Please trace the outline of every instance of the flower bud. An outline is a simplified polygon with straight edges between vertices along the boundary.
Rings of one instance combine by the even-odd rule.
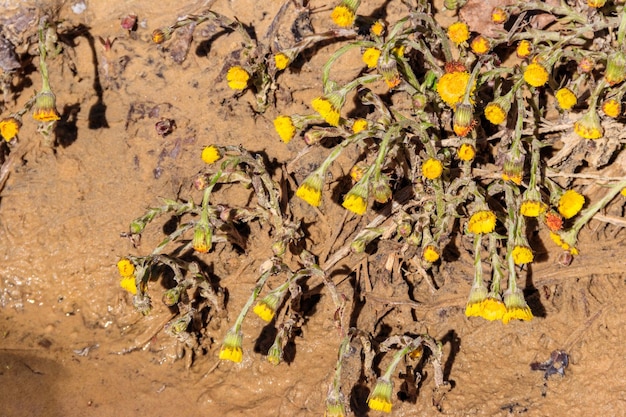
[[[605,72],[605,78],[609,85],[613,86],[614,85],[620,83],[626,79],[626,56],[623,51],[618,51],[609,55]]]

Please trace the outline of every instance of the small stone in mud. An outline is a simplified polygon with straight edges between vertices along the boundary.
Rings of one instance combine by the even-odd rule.
[[[158,135],[164,137],[168,135],[173,132],[173,131],[176,126],[175,122],[173,119],[161,118],[161,120],[156,123],[155,126],[156,131]]]
[[[558,374],[563,377],[565,376],[564,369],[568,366],[569,362],[569,355],[564,351],[556,350],[552,352],[550,357],[548,361],[541,363],[535,362],[530,364],[531,370],[540,370],[545,371],[544,376],[545,379],[548,379],[551,375]]]

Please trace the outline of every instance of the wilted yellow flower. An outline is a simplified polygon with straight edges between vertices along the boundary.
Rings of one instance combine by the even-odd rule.
[[[9,142],[16,137],[19,132],[21,126],[21,122],[17,119],[13,117],[9,117],[4,119],[0,120],[0,134],[5,141]]]
[[[365,50],[362,56],[362,61],[366,64],[368,68],[374,68],[378,65],[378,60],[382,52],[378,49],[373,47],[370,47]]]
[[[476,212],[470,217],[467,228],[470,233],[476,234],[487,233],[491,233],[495,229],[496,217],[494,212],[490,210],[481,210]]]
[[[46,92],[45,90],[40,92],[37,96],[34,108],[33,117],[36,120],[42,122],[48,122],[60,120],[60,117],[56,109],[56,99],[54,93],[48,90]]]
[[[129,275],[131,276],[125,276],[121,279],[120,284],[121,287],[128,292],[134,295],[137,293],[136,280],[134,275]]]
[[[259,301],[258,301],[252,311],[263,320],[268,323],[271,322],[275,315],[278,304],[282,299],[273,294],[270,294]]]
[[[449,39],[457,45],[461,44],[469,39],[469,30],[467,24],[460,22],[455,22],[448,28],[447,32]]]
[[[602,110],[604,114],[612,118],[616,118],[620,116],[621,112],[621,103],[617,100],[613,98],[604,101],[602,105]]]
[[[560,247],[564,250],[568,251],[573,255],[578,255],[578,250],[563,240],[559,234],[554,232],[550,232],[550,237],[556,245]]]
[[[499,299],[499,295],[497,298],[494,296],[490,295],[479,304],[479,312],[478,316],[490,321],[501,320],[504,316],[507,310],[505,304]]]
[[[585,198],[580,194],[574,190],[567,190],[560,198],[558,204],[558,209],[560,214],[566,219],[568,219],[576,215],[582,208],[585,202]]]
[[[588,139],[598,139],[602,137],[604,132],[599,118],[595,109],[590,109],[587,113],[574,123],[574,132],[583,138]]]
[[[228,85],[231,89],[236,90],[243,90],[247,87],[250,75],[243,67],[239,66],[234,66],[228,69],[227,75],[227,79]]]
[[[379,378],[376,384],[367,401],[369,408],[376,411],[381,411],[386,413],[390,413],[392,409],[392,402],[391,398],[393,387],[392,382],[384,378]]]
[[[353,25],[355,20],[355,13],[349,8],[346,5],[342,4],[335,7],[331,14],[331,18],[333,22],[337,25],[341,27],[349,27]]]
[[[577,100],[576,96],[570,89],[566,88],[561,88],[555,92],[555,97],[560,108],[564,110],[569,110],[576,104]]]
[[[427,245],[424,249],[422,255],[423,259],[427,261],[428,262],[433,263],[439,260],[440,256],[439,252],[435,246],[433,245]]]
[[[200,253],[204,253],[208,252],[211,247],[212,243],[212,230],[210,227],[200,224],[195,226],[192,242],[192,246],[195,251]]]
[[[587,3],[589,7],[595,8],[599,8],[603,7],[606,3],[606,0],[587,0]]]
[[[547,83],[549,78],[549,74],[545,67],[539,63],[533,62],[525,68],[523,76],[525,81],[530,85],[534,87],[540,87]]]
[[[280,52],[274,55],[274,57],[275,65],[278,70],[284,70],[289,64],[291,60],[289,58],[285,53]]]
[[[478,285],[474,284],[471,289],[469,297],[466,305],[465,314],[468,317],[480,317],[482,312],[482,305],[483,301],[487,299],[488,293],[487,288],[483,285]]]
[[[429,180],[433,180],[440,177],[443,172],[443,165],[440,160],[434,158],[430,158],[423,162],[422,167],[422,175]]]
[[[319,113],[326,122],[332,126],[338,126],[340,119],[340,109],[335,106],[328,98],[320,97],[316,97],[312,102],[312,106],[315,111]]]
[[[304,183],[300,185],[296,192],[296,196],[302,199],[309,204],[317,208],[321,204],[322,194],[323,178],[318,172],[314,172],[305,179]]]
[[[357,183],[346,195],[342,204],[343,207],[349,210],[358,215],[362,215],[366,212],[368,195],[368,184],[363,184]]]
[[[626,79],[626,54],[619,49],[613,52],[608,56],[606,68],[604,73],[604,77],[608,84],[612,86],[620,83]]]
[[[201,159],[207,164],[211,164],[215,162],[220,159],[221,159],[222,155],[220,149],[216,146],[214,145],[210,145],[203,148],[201,155]]]
[[[289,143],[296,133],[296,129],[290,116],[280,115],[274,119],[273,123],[276,131],[284,143]]]
[[[441,99],[452,108],[455,108],[458,103],[460,103],[463,98],[470,79],[471,78],[469,73],[465,71],[461,72],[453,72],[444,74],[439,80],[437,84],[437,91]],[[476,82],[474,82],[471,88],[472,93],[474,91]]]
[[[234,330],[236,329],[230,329],[227,333],[225,337],[219,353],[219,359],[231,361],[237,363],[241,362],[243,357],[242,344],[243,334],[239,331]]]
[[[473,118],[473,108],[471,104],[461,103],[456,106],[453,118],[453,129],[456,135],[463,137],[467,136],[475,126],[477,122]]]
[[[500,24],[505,23],[508,19],[508,15],[506,11],[500,7],[496,7],[492,10],[491,15],[491,20],[493,23]]]
[[[522,201],[520,208],[520,212],[523,216],[530,217],[537,217],[541,214],[546,211],[547,207],[546,204],[540,201],[529,199]]]
[[[465,161],[469,161],[473,160],[476,154],[476,150],[473,145],[472,145],[468,143],[462,143],[457,152],[457,154],[460,160]]]
[[[525,58],[531,55],[532,51],[533,51],[533,47],[531,42],[527,40],[521,40],[518,45],[516,49],[516,53],[519,58]]]
[[[531,320],[533,316],[531,311],[524,299],[522,291],[517,289],[513,292],[507,290],[504,295],[504,303],[506,307],[506,312],[502,318],[503,323],[506,324],[515,319],[527,321]]]
[[[529,247],[520,245],[516,245],[513,249],[511,254],[516,265],[521,265],[529,263],[533,261],[534,257],[532,251]]]
[[[483,55],[490,51],[491,46],[490,41],[485,37],[481,35],[477,35],[472,41],[470,45],[472,51],[478,55]]]
[[[173,31],[168,27],[164,28],[159,28],[154,30],[151,37],[152,41],[156,44],[160,44],[170,39],[172,35]]]

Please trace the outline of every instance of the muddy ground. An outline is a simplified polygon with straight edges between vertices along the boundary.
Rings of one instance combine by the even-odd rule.
[[[333,374],[339,341],[333,321],[334,306],[327,293],[319,289],[311,291],[312,308],[292,347],[290,362],[272,366],[253,348],[264,327],[254,316],[246,321],[242,364],[218,363],[219,344],[230,323],[210,328],[211,340],[204,355],[197,356],[191,369],[175,357],[175,342],[159,330],[171,313],[157,302],[151,315],[144,318],[132,308],[130,295],[121,290],[115,262],[125,254],[145,255],[162,238],[162,224],[148,229],[138,249],[119,234],[128,230],[128,223],[162,198],[193,196],[191,181],[202,165],[198,154],[208,144],[239,145],[265,155],[275,168],[290,162],[304,146],[300,139],[284,145],[273,130],[272,119],[279,114],[307,113],[309,101],[320,93],[320,68],[337,45],[324,45],[298,69],[281,75],[276,107],[255,115],[251,92],[237,99],[224,81],[225,60],[240,43],[235,33],[198,31],[184,63],[176,64],[166,48],[150,43],[151,30],[174,22],[178,16],[202,9],[202,2],[85,1],[86,9],[77,15],[79,2],[52,3],[0,2],[7,16],[27,6],[55,12],[67,34],[62,55],[49,60],[50,80],[62,118],[56,129],[56,148],[42,145],[33,123],[25,123],[18,139],[30,144],[22,161],[14,167],[0,198],[0,416],[132,416],[269,415],[296,416],[323,415],[326,393]],[[569,267],[556,262],[560,254],[546,235],[538,235],[536,262],[522,274],[527,298],[536,317],[530,322],[501,323],[467,318],[463,313],[472,278],[471,242],[460,242],[457,258],[443,266],[434,284],[412,276],[414,303],[409,300],[406,287],[382,267],[395,249],[381,245],[375,253],[346,259],[334,280],[349,300],[355,299],[354,279],[366,275],[373,282],[386,282],[382,299],[367,299],[357,324],[379,334],[427,333],[444,343],[444,375],[453,385],[437,408],[433,406],[432,368],[425,363],[420,384],[402,383],[411,369],[401,366],[395,374],[394,415],[478,415],[491,416],[624,415],[626,400],[624,325],[626,321],[624,260],[626,231],[594,220],[581,236],[580,254]],[[229,295],[227,309],[231,323],[252,289],[260,263],[269,256],[269,238],[262,228],[252,228],[254,239],[243,254],[222,243],[201,258]],[[321,226],[318,212],[296,200],[293,210],[312,226],[308,240],[312,252],[322,257],[343,244],[327,246],[335,229],[344,220],[342,207],[327,205]],[[244,22],[262,36],[281,5],[279,1],[226,0],[214,2],[213,9]],[[544,379],[543,373],[531,370],[530,363],[547,361],[554,350],[565,350],[571,359],[564,375]],[[374,415],[364,403],[374,382],[344,387],[356,415]],[[32,66],[9,108],[22,106],[40,84],[40,74]],[[324,2],[313,2],[312,25],[319,31],[332,26]],[[300,160],[292,178],[298,183],[322,157],[314,151]],[[153,128],[161,117],[175,120],[175,131],[161,138]],[[138,16],[138,28],[130,33],[120,28],[120,19],[132,12]],[[344,64],[346,73],[357,73],[362,65],[357,58]],[[374,12],[383,2],[364,1],[360,13]],[[612,215],[623,217],[623,201],[612,206]],[[105,51],[98,38],[115,40],[110,51]],[[350,168],[338,164],[331,173],[340,177]],[[389,14],[400,13],[402,5],[388,2]],[[347,378],[358,379],[358,366],[354,362]],[[348,219],[346,229],[354,230],[357,221]],[[384,330],[370,322],[384,318]],[[452,19],[451,12],[442,12],[443,19]]]

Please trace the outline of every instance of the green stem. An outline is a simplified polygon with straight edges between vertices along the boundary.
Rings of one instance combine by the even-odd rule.
[[[233,327],[234,331],[237,333],[241,331],[242,324],[244,319],[253,303],[255,302],[259,295],[265,283],[270,276],[273,268],[270,268],[268,271],[264,272],[258,280],[254,288],[252,293],[243,307]]]

